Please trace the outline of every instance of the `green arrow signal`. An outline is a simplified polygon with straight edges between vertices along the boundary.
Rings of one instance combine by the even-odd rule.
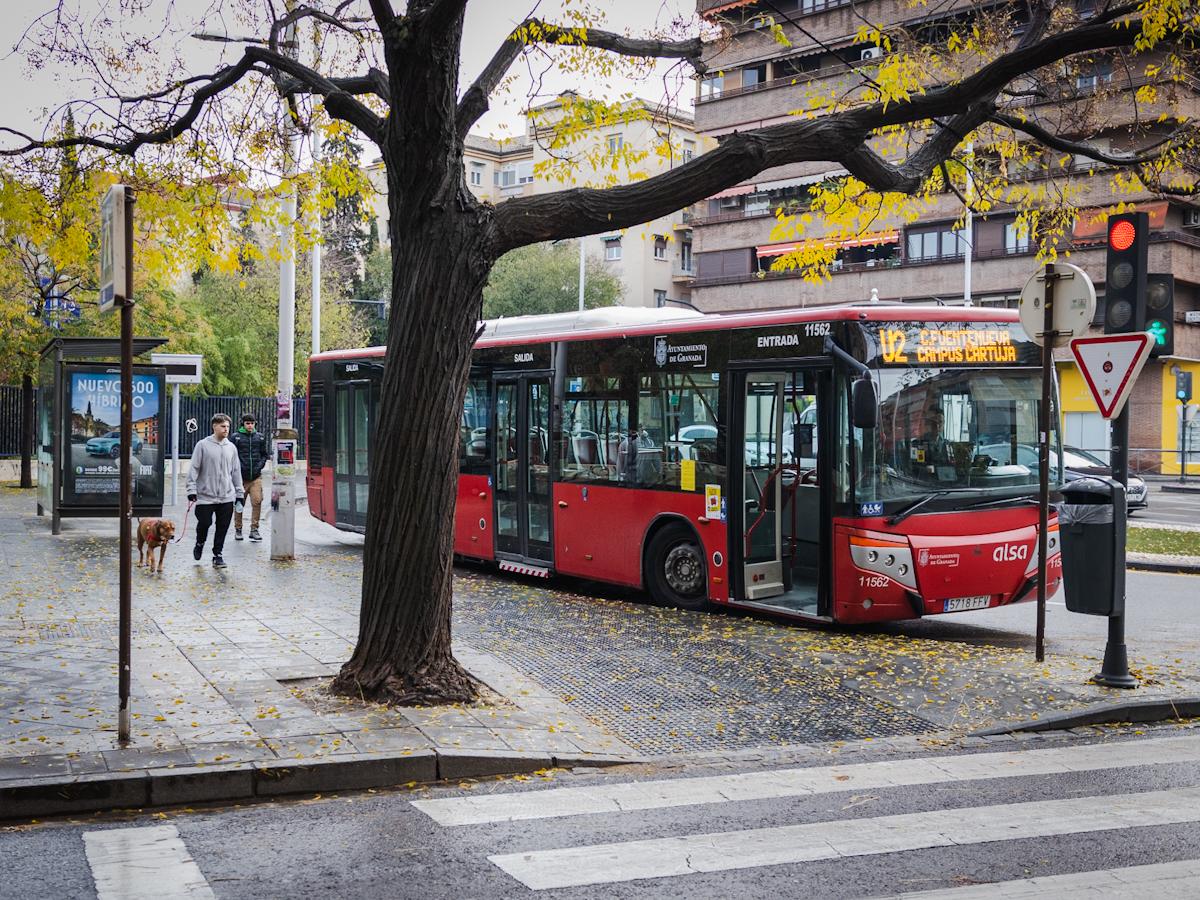
[[[1159,346],[1164,346],[1166,342],[1166,337],[1167,329],[1165,324],[1160,320],[1153,320],[1147,324],[1147,331],[1151,333]]]

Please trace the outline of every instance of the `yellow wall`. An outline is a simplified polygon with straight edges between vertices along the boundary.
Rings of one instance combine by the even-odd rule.
[[[1081,374],[1073,362],[1058,362],[1057,367],[1059,382],[1061,412],[1097,412],[1097,406]]]
[[[1175,449],[1175,453],[1163,452],[1161,470],[1163,474],[1180,474],[1179,439],[1180,435],[1179,402],[1175,397],[1176,380],[1170,368],[1177,365],[1181,370],[1190,371],[1193,376],[1193,395],[1191,403],[1200,403],[1200,362],[1192,361],[1173,360],[1165,367],[1162,380],[1162,447],[1169,449]],[[1188,474],[1200,474],[1200,463],[1190,461],[1187,468]],[[1189,460],[1195,460],[1191,452],[1200,448],[1193,448],[1189,442]]]

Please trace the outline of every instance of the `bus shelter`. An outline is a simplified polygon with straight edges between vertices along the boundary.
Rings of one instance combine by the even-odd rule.
[[[41,350],[37,420],[38,516],[51,516],[52,532],[58,535],[62,517],[118,517],[120,500],[120,342],[118,338],[57,337]],[[163,508],[163,443],[165,371],[162,367],[135,364],[133,390],[133,512],[139,516],[160,516]],[[136,359],[167,342],[165,338],[134,338],[133,351]]]

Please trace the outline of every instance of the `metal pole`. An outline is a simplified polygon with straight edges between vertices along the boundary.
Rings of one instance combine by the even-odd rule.
[[[1187,401],[1182,401],[1180,417],[1181,421],[1181,433],[1180,437],[1181,455],[1181,470],[1180,483],[1187,483],[1187,464],[1188,424],[1188,405]]]
[[[1049,439],[1051,390],[1053,374],[1053,347],[1056,334],[1053,328],[1053,302],[1055,284],[1058,278],[1053,264],[1047,264],[1044,277],[1045,295],[1042,342],[1042,395],[1039,414],[1039,500],[1037,609],[1035,659],[1040,663],[1045,657],[1045,632],[1049,499]]]
[[[578,291],[578,307],[579,311],[583,311],[585,307],[585,237],[580,235],[579,242],[579,268]]]
[[[1094,682],[1107,687],[1136,688],[1137,682],[1129,673],[1124,631],[1124,578],[1119,582],[1122,595],[1119,600],[1120,615],[1109,616],[1108,635],[1101,672],[1093,677]],[[1118,417],[1112,421],[1111,432],[1112,455],[1111,464],[1112,477],[1124,486],[1128,485],[1129,446],[1129,424],[1130,408],[1127,402]],[[1125,565],[1123,540],[1121,549],[1122,559],[1115,561],[1123,573]],[[1114,527],[1124,529],[1124,523],[1114,523]]]
[[[292,418],[292,398],[294,378],[295,309],[295,257],[294,234],[296,211],[296,191],[290,180],[294,173],[301,146],[301,137],[291,126],[291,111],[286,97],[281,97],[289,127],[283,167],[284,193],[282,200],[281,243],[277,385],[277,415],[275,439],[276,451],[280,441],[296,441]],[[295,510],[294,505],[294,469],[288,466],[288,475],[281,474],[277,451],[272,467],[271,518],[271,560],[294,559]],[[293,22],[285,31],[284,51],[287,55],[294,58],[296,53],[296,27]],[[288,2],[287,7],[290,12],[295,4]]]
[[[311,251],[311,265],[312,287],[311,291],[312,319],[311,353],[315,355],[320,352],[321,340],[320,330],[321,326],[321,248],[322,224],[319,203],[314,219],[314,240]],[[314,127],[311,134],[311,148],[313,159],[313,171],[317,173],[317,166],[321,149],[321,139],[319,131]],[[318,194],[320,189],[318,184],[316,190]]]
[[[964,305],[969,307],[973,305],[972,295],[973,216],[969,203],[972,197],[973,189],[973,175],[969,161],[966,166],[966,175],[965,196],[967,201],[965,216],[965,226],[966,238],[964,242]],[[966,154],[969,158],[973,154],[973,144],[968,143],[966,147]]]
[[[180,417],[180,385],[177,383],[172,385],[173,390],[172,399],[172,434],[171,438],[172,450],[172,482],[171,505],[175,506],[178,501],[179,449]]]
[[[133,322],[133,193],[125,190],[125,223],[126,283],[123,287],[120,310],[121,322],[120,438],[121,456],[120,472],[119,551],[119,686],[118,739],[122,745],[130,742],[131,623],[132,553],[132,442]]]

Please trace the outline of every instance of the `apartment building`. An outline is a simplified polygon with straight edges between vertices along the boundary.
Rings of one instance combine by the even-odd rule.
[[[505,141],[471,134],[465,141],[464,175],[468,188],[482,201],[498,204],[512,197],[552,192],[578,186],[605,187],[659,174],[692,158],[701,151],[701,140],[696,136],[692,119],[675,108],[635,99],[614,110],[595,110],[586,98],[570,93],[529,109],[524,134]],[[584,253],[600,260],[622,281],[622,305],[637,307],[688,305],[693,271],[691,211],[683,210],[644,224],[584,238]],[[387,208],[382,163],[367,168],[377,192],[374,205],[381,235],[386,235]],[[579,123],[567,142],[556,138],[555,127],[566,116]]]
[[[1014,307],[1025,282],[1038,266],[1032,241],[1017,225],[1015,209],[998,204],[986,218],[974,217],[967,228],[955,226],[964,215],[962,200],[952,192],[937,196],[915,221],[881,217],[866,233],[838,241],[830,280],[815,285],[793,272],[770,271],[771,262],[796,244],[771,238],[776,212],[806,209],[811,185],[845,173],[826,164],[799,164],[770,170],[698,204],[693,222],[696,275],[691,302],[704,311],[780,308],[864,301],[875,291],[881,301],[962,304],[969,256],[971,303],[987,306]],[[884,60],[884,50],[857,37],[864,22],[881,22],[904,29],[898,40],[945,41],[951,26],[966,20],[973,4],[960,2],[915,6],[902,0],[738,0],[697,0],[698,13],[723,27],[725,37],[708,45],[709,76],[698,83],[695,113],[696,130],[702,139],[784,122],[812,96],[852,90]],[[1149,362],[1131,397],[1132,447],[1166,451],[1141,456],[1143,467],[1179,472],[1180,409],[1173,394],[1176,370],[1200,372],[1200,326],[1184,323],[1186,311],[1200,310],[1200,207],[1189,201],[1150,195],[1113,195],[1109,170],[1095,161],[1054,156],[1058,182],[1067,181],[1084,208],[1062,242],[1072,262],[1090,273],[1101,299],[1096,321],[1102,322],[1105,269],[1105,209],[1128,200],[1149,213],[1151,224],[1150,271],[1175,274],[1175,356]],[[1092,111],[1093,119],[1107,123],[1103,139],[1111,149],[1130,149],[1131,92],[1152,80],[1098,56],[1086,68],[1069,70],[1051,92],[1071,101],[1119,91]],[[1060,362],[1066,443],[1091,448],[1107,447],[1107,431],[1071,361]],[[1200,79],[1169,87],[1164,77],[1158,100],[1139,111],[1151,119],[1163,111],[1193,117],[1200,113]],[[817,220],[804,237],[818,239],[832,230]],[[1020,4],[1012,4],[1012,33],[1021,33]],[[1026,169],[1030,185],[1046,177],[1039,165]],[[783,46],[770,31],[771,22],[780,27],[791,45]],[[1200,415],[1187,443],[1200,449]],[[1200,455],[1189,456],[1189,472],[1200,472]],[[1079,0],[1077,11],[1086,16],[1094,3]]]

